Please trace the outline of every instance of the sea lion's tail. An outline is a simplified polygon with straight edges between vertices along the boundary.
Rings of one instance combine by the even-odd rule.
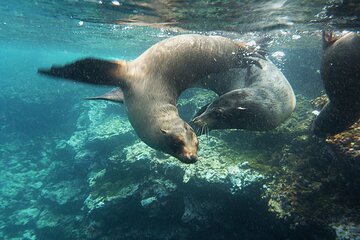
[[[91,58],[85,58],[76,61],[72,63],[68,64],[62,66],[54,65],[50,68],[42,68],[38,69],[38,73],[46,75],[53,77],[67,79],[96,85],[121,86],[125,85],[125,79],[123,75],[124,70],[121,69],[125,63],[125,61],[111,61],[99,59]]]
[[[333,31],[327,31],[323,30],[322,33],[323,46],[323,50],[325,50],[335,42],[339,39],[338,38]]]

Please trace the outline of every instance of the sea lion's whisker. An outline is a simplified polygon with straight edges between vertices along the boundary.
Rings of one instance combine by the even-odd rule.
[[[199,126],[197,129],[197,135],[202,135],[200,134],[201,132],[201,128]]]
[[[204,133],[204,130],[205,126],[204,124],[201,128],[201,135],[205,134]]]
[[[197,136],[199,135],[200,128],[196,126],[194,126],[194,130]]]
[[[205,130],[206,138],[209,139],[209,133],[210,131],[208,126],[205,126]]]

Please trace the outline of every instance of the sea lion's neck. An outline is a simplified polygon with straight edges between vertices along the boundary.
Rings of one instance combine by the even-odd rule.
[[[159,105],[155,111],[158,112],[157,121],[159,128],[164,129],[170,129],[181,128],[184,126],[184,122],[179,115],[178,111],[175,105],[170,104],[166,103],[167,104]]]
[[[132,125],[139,136],[145,143],[152,147],[156,149],[161,149],[161,143],[159,135],[161,135],[161,129],[166,127],[171,124],[174,119],[180,119],[176,106],[168,101],[164,99],[160,99],[156,96],[144,95],[142,97],[138,94],[134,94],[130,93],[127,97],[125,103],[127,107],[128,113],[128,117]]]

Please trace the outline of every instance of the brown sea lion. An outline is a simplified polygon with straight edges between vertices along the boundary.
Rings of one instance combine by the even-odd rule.
[[[360,117],[360,34],[352,32],[348,33],[342,37],[336,38],[333,33],[323,31],[323,44],[324,52],[321,64],[321,76],[326,93],[329,97],[329,101],[321,111],[315,120],[313,128],[314,134],[320,137],[337,134],[345,130],[357,121]]]
[[[91,58],[82,59],[63,66],[53,66],[49,69],[38,69],[39,73],[55,77],[74,80],[92,84],[116,86],[120,87],[123,93],[129,120],[139,137],[149,146],[169,154],[186,163],[196,162],[197,156],[198,140],[192,128],[180,118],[176,106],[176,100],[182,91],[193,85],[197,80],[214,73],[218,73],[235,67],[245,67],[255,62],[252,57],[258,54],[254,52],[250,52],[245,48],[227,38],[216,36],[205,36],[194,34],[187,34],[174,37],[164,40],[154,45],[133,61],[110,61]],[[121,98],[115,100],[121,103]]]
[[[215,92],[220,96],[211,103],[200,110],[195,116],[192,121],[196,126],[210,130],[217,129],[240,129],[260,131],[270,130],[276,127],[289,118],[295,108],[296,102],[295,96],[291,86],[281,71],[269,60],[259,59],[258,63],[261,67],[254,65],[250,66],[246,69],[232,69],[226,72],[213,75],[213,77],[220,80],[206,79],[199,83],[200,84]]]

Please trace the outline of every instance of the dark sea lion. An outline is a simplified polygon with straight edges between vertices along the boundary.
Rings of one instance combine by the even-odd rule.
[[[146,144],[155,149],[160,150],[173,156],[186,163],[194,163],[197,159],[198,140],[192,128],[180,118],[176,106],[176,100],[182,91],[193,85],[198,79],[236,67],[245,67],[255,62],[252,57],[258,54],[254,52],[250,52],[245,48],[227,38],[216,36],[205,36],[194,34],[181,35],[164,40],[154,45],[133,61],[126,61],[122,60],[112,61],[90,58],[83,59],[63,66],[53,66],[49,69],[38,69],[39,73],[55,77],[74,80],[87,83],[120,87],[124,95],[124,101],[127,111],[129,120],[138,135]],[[123,100],[116,98],[117,103]]]
[[[195,116],[192,121],[196,126],[203,128],[208,128],[209,130],[218,129],[240,129],[262,131],[273,129],[290,117],[296,105],[296,100],[292,88],[285,77],[279,69],[269,60],[258,59],[259,66],[253,65],[245,69],[233,69],[213,76],[224,80],[220,81],[210,81],[206,79],[201,84],[214,91],[220,96],[211,103],[201,109]]]
[[[339,38],[335,38],[332,32],[323,32],[323,40],[324,52],[321,64],[321,76],[326,93],[329,97],[329,101],[321,111],[315,120],[313,130],[314,134],[320,137],[337,134],[345,130],[357,121],[360,117],[360,35],[352,32],[345,35]]]

